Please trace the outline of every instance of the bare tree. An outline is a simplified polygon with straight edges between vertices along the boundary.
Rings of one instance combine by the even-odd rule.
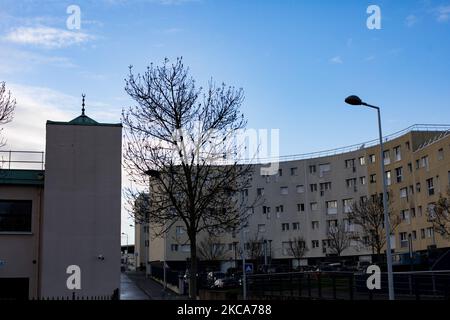
[[[450,239],[450,187],[447,191],[448,198],[440,195],[438,201],[434,204],[429,206],[427,210],[428,221],[431,222],[434,230],[436,232],[445,238]]]
[[[208,234],[198,245],[198,255],[201,259],[209,261],[217,261],[222,260],[225,256],[225,244],[222,242],[220,237],[213,235]]]
[[[255,234],[255,235],[247,239],[246,240],[245,249],[247,258],[256,262],[256,264],[260,258],[264,255],[264,248],[263,246],[264,242],[262,238],[261,239],[258,233]]]
[[[211,80],[206,89],[198,87],[179,57],[173,65],[166,59],[161,66],[150,65],[143,74],[134,74],[131,66],[126,83],[125,90],[137,104],[123,111],[123,122],[125,129],[124,167],[135,184],[147,188],[150,176],[150,203],[147,219],[158,236],[162,236],[177,222],[184,222],[190,245],[190,275],[197,274],[197,235],[201,232],[215,233],[239,229],[250,213],[248,199],[242,192],[250,187],[253,166],[240,163],[236,159],[241,147],[236,141],[236,135],[245,127],[246,122],[239,110],[243,100],[243,90],[223,85],[217,87]],[[191,276],[189,286],[189,294],[192,299],[196,297],[196,278]],[[128,194],[133,199],[137,192],[129,190]]]
[[[14,111],[16,103],[16,100],[12,96],[10,91],[7,91],[5,82],[0,82],[0,148],[6,144],[5,139],[1,137],[1,132],[3,129],[2,127],[3,125],[12,121]]]
[[[296,259],[297,259],[300,265],[300,261],[304,256],[308,250],[305,239],[303,237],[299,236],[298,236],[289,241],[289,253]]]
[[[346,249],[350,247],[351,238],[351,234],[345,230],[344,223],[339,223],[335,226],[330,226],[327,233],[328,237],[328,246],[331,252],[329,253],[341,256]]]
[[[358,202],[353,203],[347,217],[356,225],[360,226],[362,230],[362,235],[365,239],[365,244],[373,250],[380,257],[382,250],[386,243],[386,238],[384,226],[384,213],[382,195],[377,194],[368,199],[362,199]],[[400,223],[399,216],[389,212],[389,216],[391,231],[393,233]]]

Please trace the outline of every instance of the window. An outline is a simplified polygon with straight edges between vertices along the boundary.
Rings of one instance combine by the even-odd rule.
[[[401,188],[400,191],[400,198],[407,198],[408,196],[408,192],[407,188]]]
[[[416,163],[416,169],[417,171],[420,167],[420,161],[418,158],[415,163]]]
[[[422,168],[426,168],[427,171],[429,167],[429,160],[428,156],[425,156],[421,158],[421,166]]]
[[[144,242],[144,246],[147,247],[149,247],[149,240],[145,240]]]
[[[408,169],[409,173],[412,173],[413,171],[412,163],[408,163]]]
[[[316,173],[316,165],[310,165],[309,168],[310,174],[312,174]]]
[[[348,219],[345,219],[343,220],[344,224],[344,231],[347,232],[354,232],[355,230],[355,225],[352,220]]]
[[[331,166],[328,162],[327,164],[323,164],[319,165],[319,172],[321,178],[324,174],[324,173],[332,171],[331,170]]]
[[[282,231],[288,231],[289,229],[289,223],[282,223]]]
[[[409,192],[412,196],[414,194],[414,190],[415,190],[413,185],[410,185],[409,188]]]
[[[311,210],[313,211],[317,211],[318,209],[318,204],[315,202],[314,202],[310,204]]]
[[[313,248],[319,248],[319,240],[313,240],[311,241],[312,247]]]
[[[322,191],[331,190],[331,182],[326,182],[324,183],[320,183],[320,190]]]
[[[332,215],[337,214],[337,201],[327,201],[326,203],[327,209],[327,213],[328,215]]]
[[[297,193],[304,193],[304,186],[302,185],[297,185],[296,188]]]
[[[432,238],[434,233],[433,229],[432,227],[428,227],[426,230],[426,237],[428,238]]]
[[[410,224],[411,220],[410,219],[410,211],[408,210],[401,210],[401,219],[402,221],[408,223],[406,224]]]
[[[348,168],[354,168],[355,166],[355,159],[347,159],[349,160],[345,160],[345,167]]]
[[[354,188],[356,185],[356,178],[352,178],[350,179],[346,179],[346,182],[347,188]]]
[[[417,233],[414,229],[412,232],[412,240],[417,240]]]
[[[360,184],[362,185],[366,185],[367,181],[366,182],[366,178],[367,177],[363,176],[361,177],[360,178]]]
[[[259,233],[263,233],[266,232],[266,228],[265,224],[258,224],[258,231]]]
[[[176,235],[181,235],[185,233],[184,230],[185,229],[181,226],[177,226],[176,229]]]
[[[248,189],[243,189],[241,192],[243,198],[246,197],[248,197]]]
[[[417,217],[416,216],[415,208],[410,208],[411,217],[413,218]]]
[[[383,157],[384,163],[385,165],[389,165],[391,161],[390,160],[390,152],[389,150],[385,150],[383,153]]]
[[[330,230],[333,228],[336,228],[338,224],[338,221],[336,220],[328,220],[327,223],[327,229]]]
[[[425,239],[426,235],[425,233],[425,229],[424,229],[419,230],[421,231],[421,239]]]
[[[31,232],[32,212],[32,200],[0,200],[0,232]]]
[[[402,167],[400,167],[395,169],[396,173],[396,177],[397,183],[401,183],[403,180],[403,171]]]
[[[408,140],[405,144],[408,151],[409,149],[410,151],[410,143]]]
[[[313,230],[315,230],[319,228],[319,221],[312,221],[311,224]]]
[[[300,228],[300,223],[299,222],[296,222],[292,223],[292,226],[293,230],[299,230]]]
[[[408,246],[408,237],[406,232],[401,232],[400,235],[400,242],[401,248],[409,247]]]
[[[298,174],[298,168],[296,167],[294,167],[290,169],[291,173],[291,176],[297,176]]]
[[[280,187],[280,194],[283,195],[288,195],[288,187]]]
[[[348,213],[352,211],[352,209],[353,199],[344,199],[343,202],[344,213]]]
[[[234,246],[234,244],[233,243],[229,243],[228,246],[228,251],[232,251]]]
[[[284,256],[288,256],[290,255],[292,251],[291,247],[291,243],[289,242],[282,242],[282,253]]]
[[[400,146],[398,146],[394,148],[395,161],[400,161],[401,159],[401,150]]]
[[[428,192],[429,196],[434,195],[434,182],[433,178],[431,178],[427,180],[427,184]]]
[[[416,192],[420,193],[421,189],[421,183],[419,182],[417,183],[416,184]]]
[[[258,188],[257,191],[257,195],[259,196],[263,196],[264,194],[264,188]]]
[[[418,215],[421,216],[422,216],[423,212],[422,206],[418,206]]]
[[[370,183],[376,183],[376,174],[372,174],[371,176],[370,174]]]
[[[444,149],[442,148],[438,150],[438,160],[440,161],[444,159]]]
[[[282,169],[280,168],[278,171],[279,178],[280,177],[282,177],[283,173]]]
[[[370,163],[372,163],[372,164],[376,162],[376,158],[375,154],[371,154],[369,157]]]
[[[276,211],[277,213],[280,212],[282,212],[280,213],[284,212],[284,207],[285,206],[281,205],[276,207]]]
[[[270,212],[270,207],[264,206],[263,207],[263,214],[271,213]]]
[[[386,174],[386,182],[388,186],[391,185],[391,171],[387,171]]]
[[[302,212],[306,211],[305,210],[305,206],[302,202],[301,204],[297,204],[297,211]]]
[[[310,188],[311,192],[316,192],[317,190],[317,184],[310,184]]]
[[[185,253],[189,253],[190,251],[190,244],[183,244],[185,245],[181,245],[181,251]]]
[[[359,162],[361,166],[364,166],[366,163],[365,157],[363,156],[361,157],[359,157]]]
[[[175,252],[178,251],[178,244],[171,244],[171,251]]]

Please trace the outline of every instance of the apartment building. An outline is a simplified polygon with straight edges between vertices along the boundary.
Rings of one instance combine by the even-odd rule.
[[[111,297],[120,286],[120,225],[121,203],[121,124],[111,124],[99,123],[86,116],[83,109],[83,114],[69,122],[46,121],[46,144],[45,157],[43,152],[26,152],[0,151],[0,299],[56,298],[89,297]],[[68,279],[74,272],[73,266],[79,267],[81,287],[67,287]]]
[[[239,243],[244,236],[245,242],[259,241],[263,247],[263,259],[274,264],[314,264],[332,254],[328,240],[329,226],[343,225],[350,234],[361,234],[362,230],[347,217],[352,203],[382,192],[382,181],[380,171],[380,147],[375,140],[357,145],[281,161],[278,174],[273,176],[260,176],[261,164],[255,165],[252,187],[244,192],[244,196],[263,199],[257,207],[250,208],[249,229],[243,234],[222,234],[216,245],[222,247],[223,253],[219,259],[223,270],[235,265],[239,257]],[[442,248],[450,247],[449,241],[434,233],[427,219],[427,211],[449,185],[450,173],[450,126],[432,126],[416,125],[386,138],[384,159],[391,197],[391,211],[403,219],[390,239],[397,263],[401,263],[401,255],[408,252],[410,236],[414,251],[425,251],[431,247]],[[140,260],[141,265],[156,265],[165,260],[171,268],[182,269],[189,255],[190,247],[182,223],[176,225],[163,237],[155,238],[150,225],[139,225],[136,229],[136,243],[141,244],[137,248],[139,256],[149,258]],[[371,260],[372,250],[355,238],[350,241],[350,246],[342,252],[342,256],[357,260]],[[303,239],[308,249],[302,260],[292,256],[291,242],[299,237]],[[200,235],[200,242],[208,235]]]

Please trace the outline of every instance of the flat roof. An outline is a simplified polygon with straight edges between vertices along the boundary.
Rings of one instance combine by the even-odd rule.
[[[13,169],[0,169],[0,185],[23,185],[40,186],[44,186],[45,170],[35,170]]]

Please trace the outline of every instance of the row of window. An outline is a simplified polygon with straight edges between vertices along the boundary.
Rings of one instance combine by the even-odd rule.
[[[412,241],[417,240],[417,232],[418,231],[414,230],[410,233],[404,232],[400,232],[399,235],[400,245],[403,249],[409,246],[409,239],[414,240]],[[421,239],[433,238],[434,235],[434,231],[432,227],[427,227],[429,228],[424,228],[420,229],[420,235]]]

